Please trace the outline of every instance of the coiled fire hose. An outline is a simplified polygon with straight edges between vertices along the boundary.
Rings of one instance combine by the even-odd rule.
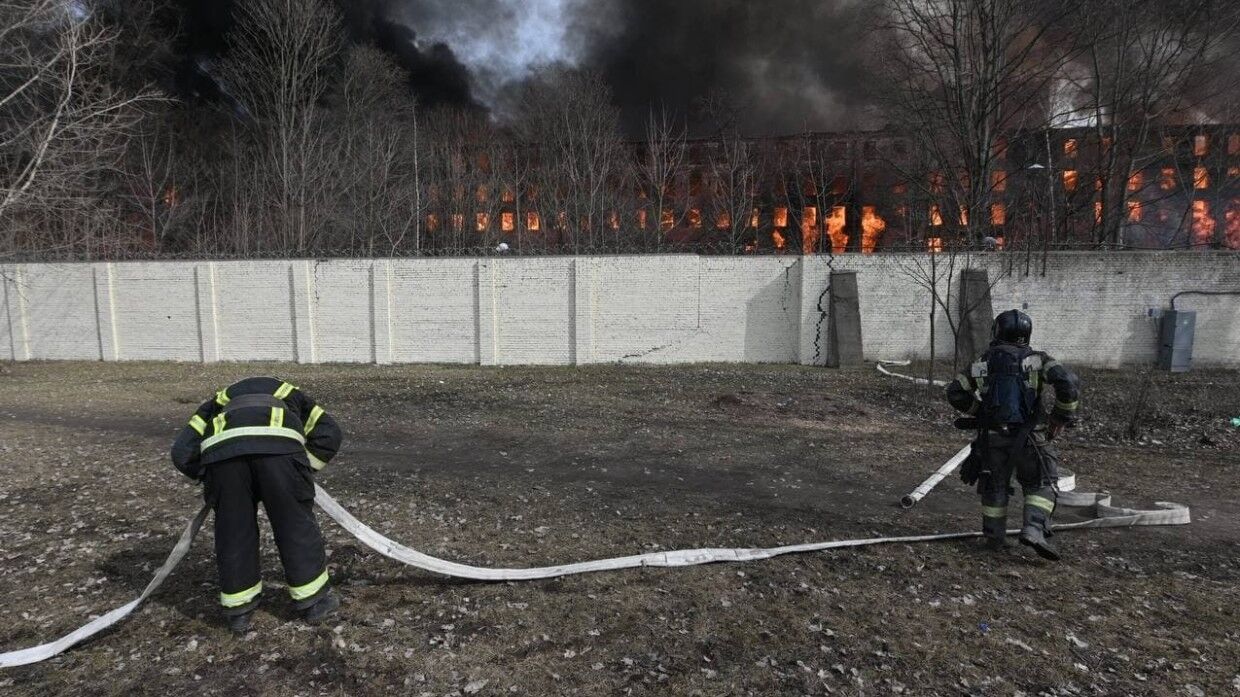
[[[448,576],[483,581],[525,581],[596,572],[645,567],[684,567],[720,562],[744,562],[773,558],[781,555],[897,543],[915,543],[980,537],[981,531],[970,532],[850,539],[766,548],[706,548],[650,553],[554,566],[517,569],[476,567],[432,557],[388,538],[361,522],[316,484],[316,504],[339,525],[361,542],[383,556],[419,569]],[[157,590],[184,558],[210,510],[205,505],[190,520],[168,557],[137,598],[91,621],[59,639],[33,647],[0,654],[0,669],[40,662],[60,654],[74,645],[111,627],[126,618]],[[1080,509],[1086,520],[1053,526],[1056,531],[1092,528],[1189,524],[1190,512],[1186,506],[1158,501],[1154,510],[1137,510],[1113,506],[1108,494],[1065,492],[1058,497],[1057,506]],[[1012,529],[1007,534],[1017,534],[1020,530]]]

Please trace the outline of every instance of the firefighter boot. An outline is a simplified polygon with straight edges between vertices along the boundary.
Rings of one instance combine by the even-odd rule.
[[[988,551],[1000,551],[1006,548],[1006,522],[1007,510],[1006,505],[988,505],[984,502],[982,507],[983,513],[982,523],[984,542],[984,549]]]
[[[1047,538],[1050,527],[1049,517],[1054,505],[1053,500],[1040,496],[1027,494],[1025,499],[1023,527],[1019,537],[1020,543],[1030,547],[1042,558],[1053,561],[1058,561],[1060,556],[1057,550],[1048,542]]]
[[[340,606],[340,601],[334,592],[328,591],[324,596],[312,605],[305,609],[303,613],[303,619],[308,623],[313,624],[317,624],[336,611]]]
[[[227,623],[230,631],[235,635],[240,636],[244,635],[250,631],[252,622],[253,612],[252,611],[227,616]]]

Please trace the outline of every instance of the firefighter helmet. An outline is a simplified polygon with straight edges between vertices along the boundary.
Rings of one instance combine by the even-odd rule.
[[[1032,321],[1030,317],[1021,311],[1013,309],[1000,313],[995,319],[992,325],[992,340],[1000,341],[1022,345],[1028,345],[1032,334]]]

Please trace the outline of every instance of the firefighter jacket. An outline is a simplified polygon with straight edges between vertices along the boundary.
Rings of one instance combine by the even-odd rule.
[[[1075,422],[1079,407],[1079,379],[1071,372],[1045,352],[1029,351],[1022,361],[1022,370],[1027,387],[1035,391],[1037,405],[1041,404],[1042,390],[1045,385],[1051,385],[1055,394],[1055,403],[1051,413],[1051,420],[1066,423]],[[971,364],[968,369],[958,374],[945,390],[948,401],[956,410],[972,416],[978,414],[989,388],[987,377],[989,353],[1003,348],[1002,342],[995,342],[990,349]],[[1012,345],[1005,345],[1010,349]]]
[[[195,479],[203,477],[207,465],[239,457],[258,455],[302,455],[314,470],[322,469],[339,450],[342,434],[335,420],[307,395],[292,384],[273,377],[251,377],[232,384],[201,405],[175,440],[170,453],[174,466],[185,475]]]

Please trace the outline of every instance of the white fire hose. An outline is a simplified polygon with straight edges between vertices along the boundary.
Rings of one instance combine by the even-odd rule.
[[[761,560],[789,554],[897,543],[915,543],[980,537],[981,531],[970,532],[850,539],[766,548],[707,548],[660,552],[535,568],[490,568],[471,566],[432,557],[388,538],[361,522],[316,484],[316,504],[332,519],[361,542],[382,555],[406,565],[447,576],[483,581],[525,581],[596,572],[645,567],[684,567],[720,562],[740,562]],[[137,598],[94,619],[63,637],[41,645],[0,654],[0,669],[41,662],[64,652],[74,645],[115,625],[127,617],[158,589],[184,558],[210,510],[205,505],[191,519],[166,560]],[[1112,506],[1109,494],[1065,492],[1058,496],[1057,506],[1081,509],[1088,519],[1078,522],[1054,525],[1054,531],[1094,528],[1189,524],[1191,520],[1189,508],[1175,503],[1157,502],[1154,510],[1137,510]],[[965,447],[909,496],[919,500],[963,461],[968,451]],[[1007,530],[1009,535],[1017,534],[1019,529]]]

